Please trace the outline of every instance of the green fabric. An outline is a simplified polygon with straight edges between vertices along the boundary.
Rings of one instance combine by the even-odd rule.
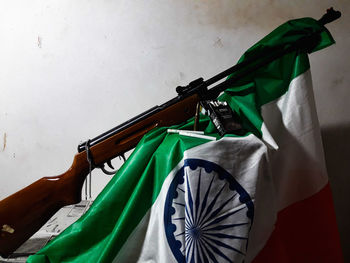
[[[225,91],[223,95],[219,97],[220,100],[227,101],[231,107],[240,115],[243,122],[243,126],[257,136],[262,137],[261,127],[263,122],[261,114],[261,106],[278,98],[287,92],[291,80],[309,69],[309,62],[308,57],[304,50],[299,50],[287,54],[277,59],[236,82],[235,85]],[[240,63],[255,57],[261,56],[262,58],[277,48],[282,46],[285,50],[292,44],[301,39],[314,33],[319,32],[319,38],[317,44],[308,52],[313,52],[329,46],[335,42],[328,30],[323,26],[318,23],[318,21],[311,18],[301,18],[303,19],[292,20],[287,22],[280,26],[246,51],[239,61]],[[240,73],[237,72],[228,78]]]
[[[50,262],[111,262],[129,236],[155,201],[166,177],[169,173],[182,158],[185,150],[207,142],[206,140],[189,138],[183,136],[166,134],[166,128],[158,128],[145,135],[127,161],[100,194],[88,212],[40,251],[28,259],[29,263]],[[263,121],[260,112],[261,106],[277,98],[286,92],[290,82],[293,78],[306,71],[309,67],[307,55],[303,53],[294,52],[280,58],[239,81],[222,95],[219,99],[227,101],[240,116],[247,131],[261,136],[261,126]],[[328,31],[314,20],[309,18],[290,21],[281,26],[249,49],[239,61],[243,61],[259,54],[264,54],[276,46],[283,45],[287,46],[291,43],[312,32],[321,31],[321,40],[314,50],[326,47],[334,42]],[[217,136],[215,129],[206,116],[201,116],[200,129]],[[176,129],[191,129],[193,125],[193,118],[184,124],[170,127]]]

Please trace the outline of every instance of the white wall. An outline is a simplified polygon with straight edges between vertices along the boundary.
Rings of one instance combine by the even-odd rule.
[[[175,88],[201,76],[207,78],[233,65],[245,50],[280,24],[290,19],[307,16],[319,18],[330,5],[343,12],[343,18],[327,26],[337,41],[336,45],[311,55],[311,59],[317,104],[325,142],[327,162],[335,197],[338,220],[344,244],[349,242],[349,199],[347,188],[350,180],[346,177],[350,169],[345,153],[349,155],[350,118],[349,97],[350,60],[347,49],[350,45],[349,34],[349,6],[346,0],[326,1],[223,0],[207,1],[164,0],[160,1],[93,0],[59,1],[46,0],[26,1],[1,1],[0,12],[0,200],[43,176],[56,175],[65,171],[70,165],[79,142],[95,136],[139,113],[157,104],[162,103],[175,96]],[[109,178],[102,174],[93,172],[93,189],[94,197],[101,190]]]

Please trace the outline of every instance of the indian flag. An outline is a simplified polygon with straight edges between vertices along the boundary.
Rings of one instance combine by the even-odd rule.
[[[29,262],[218,262],[342,262],[342,257],[330,190],[324,160],[319,127],[315,107],[308,58],[304,49],[283,56],[239,81],[219,97],[240,115],[247,133],[242,136],[228,135],[220,139],[207,116],[201,116],[200,127],[209,136],[217,140],[211,140],[167,132],[167,128],[158,128],[145,135],[131,156],[98,197],[88,212],[35,255],[28,258]],[[312,51],[327,47],[334,42],[329,32],[311,17],[287,22],[275,30],[247,51],[240,61],[271,51],[274,47],[287,46],[312,32],[319,32],[320,40]],[[187,130],[193,128],[193,119],[185,123],[171,128]]]

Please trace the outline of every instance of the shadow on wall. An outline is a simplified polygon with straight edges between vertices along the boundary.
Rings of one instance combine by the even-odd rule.
[[[334,201],[337,220],[345,262],[350,262],[350,188],[350,124],[334,127],[325,127],[321,129],[323,143],[325,154],[326,163]]]

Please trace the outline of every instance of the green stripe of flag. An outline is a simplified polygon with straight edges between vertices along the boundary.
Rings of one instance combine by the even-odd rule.
[[[263,121],[261,115],[261,106],[270,102],[278,98],[287,92],[290,82],[296,77],[307,71],[310,67],[307,54],[295,51],[279,58],[249,75],[237,81],[235,85],[228,89],[219,99],[228,102],[233,109],[240,115],[244,123],[244,127],[249,131],[260,137],[262,136],[261,128]],[[304,18],[289,21],[280,26],[246,51],[243,56],[239,59],[239,63],[250,59],[256,57],[262,56],[269,53],[277,47],[283,46],[286,48],[300,39],[308,35],[316,32],[320,32],[320,41],[311,52],[314,52],[323,48],[327,47],[335,42],[328,30],[314,19],[310,18]],[[207,130],[209,132],[214,131],[212,124]]]

